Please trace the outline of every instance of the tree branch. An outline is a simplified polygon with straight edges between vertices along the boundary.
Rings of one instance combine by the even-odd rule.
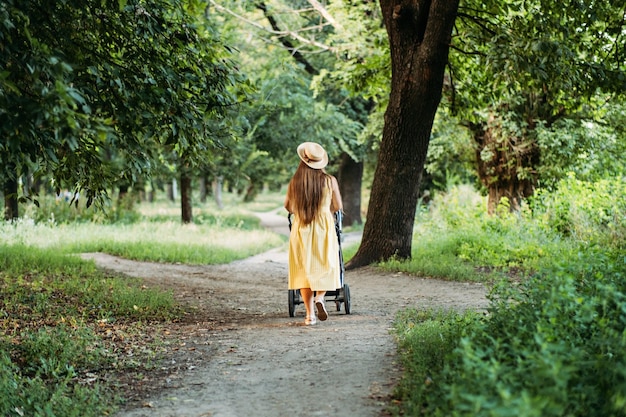
[[[291,54],[295,60],[303,65],[307,73],[314,75],[318,75],[319,71],[312,66],[302,55],[290,41],[284,37],[281,37],[280,40],[282,44]],[[255,4],[258,9],[262,10],[265,16],[272,27],[276,31],[280,30],[277,23],[272,14],[269,13],[266,6],[264,2],[259,2]]]
[[[218,10],[229,14],[246,23],[260,30],[282,37],[291,37],[304,44],[310,45],[322,50],[337,53],[338,50],[325,44],[309,39],[303,37],[298,33],[314,30],[318,30],[323,27],[331,25],[331,23],[317,25],[300,29],[296,31],[288,30],[281,30],[277,25],[273,25],[271,30],[223,6],[216,3],[215,0],[210,0],[211,4]],[[264,2],[256,3],[257,8],[264,11],[267,19],[267,14]],[[292,46],[294,51],[298,49]],[[262,8],[258,6],[262,4]]]
[[[328,21],[330,25],[334,27],[335,29],[342,30],[344,29],[342,25],[335,20],[332,16],[317,0],[308,0],[308,1],[317,12]]]

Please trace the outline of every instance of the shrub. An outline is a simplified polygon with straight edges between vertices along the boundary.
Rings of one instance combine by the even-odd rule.
[[[72,202],[72,196],[61,195],[60,197],[48,196],[42,196],[37,199],[38,205],[30,205],[26,206],[22,217],[32,219],[37,223],[48,223],[59,224],[82,223],[91,222],[101,224],[108,224],[112,223],[129,224],[138,221],[141,217],[139,213],[135,211],[133,205],[126,203],[127,199],[123,199],[121,203],[117,204],[111,203],[101,208],[94,206],[87,207],[83,200],[79,199]]]
[[[598,244],[610,247],[624,248],[626,236],[626,178],[616,178],[599,180],[595,182],[589,182],[578,180],[571,175],[559,183],[555,191],[542,190],[537,193],[532,203],[535,216],[543,226],[559,233],[564,236],[586,244]]]
[[[558,266],[532,278],[516,289],[504,285],[494,292],[488,318],[470,327],[444,369],[444,380],[448,381],[443,388],[448,393],[447,400],[437,409],[438,415],[461,416],[604,416],[623,415],[626,411],[626,339],[622,336],[626,330],[626,285],[623,262],[596,254],[582,256],[578,264]]]

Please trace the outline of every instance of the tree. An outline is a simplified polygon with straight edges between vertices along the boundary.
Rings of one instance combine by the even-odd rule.
[[[361,144],[357,140],[358,133],[367,120],[367,115],[372,107],[369,101],[359,97],[350,97],[341,83],[325,83],[325,76],[332,68],[341,53],[341,47],[334,47],[329,39],[336,31],[343,32],[342,24],[320,2],[312,0],[273,0],[249,2],[227,1],[211,2],[217,11],[221,13],[238,34],[237,38],[247,40],[239,44],[243,54],[254,55],[256,59],[245,59],[246,67],[257,75],[259,87],[266,92],[258,102],[263,104],[249,113],[249,121],[255,132],[254,140],[256,149],[267,151],[269,155],[283,155],[287,150],[292,157],[297,143],[308,140],[320,142],[327,148],[331,157],[336,154],[331,169],[337,169],[342,191],[346,196],[344,203],[345,214],[344,221],[348,225],[361,223],[361,185],[363,169]],[[282,81],[280,91],[276,91],[275,81],[279,77]],[[296,65],[287,65],[282,57],[288,57]],[[285,95],[297,100],[284,100]],[[264,89],[271,84],[273,89]],[[304,85],[308,91],[302,91]]]
[[[410,258],[413,229],[420,182],[428,149],[432,125],[440,101],[452,30],[458,6],[457,0],[423,1],[381,0],[380,5],[388,35],[391,58],[392,79],[377,167],[375,173],[362,242],[357,252],[346,266],[354,268],[392,257]]]
[[[626,91],[626,75],[623,64],[626,45],[624,4],[620,1],[596,1],[557,3],[544,0],[499,2],[467,1],[460,10],[454,47],[459,52],[451,55],[451,88],[447,89],[450,98],[449,103],[474,136],[478,174],[489,195],[489,211],[493,212],[502,198],[507,197],[511,210],[517,210],[524,199],[532,195],[537,185],[558,181],[555,167],[565,168],[588,150],[592,144],[581,132],[585,120],[591,122],[604,112],[602,108]]]
[[[6,139],[0,144],[0,174],[6,184],[31,171],[38,175],[51,173],[56,188],[66,187],[81,190],[89,204],[106,200],[108,189],[122,179],[132,184],[138,176],[151,173],[161,152],[174,152],[185,157],[186,163],[193,164],[204,159],[212,138],[212,124],[235,99],[228,87],[240,81],[227,49],[210,29],[196,18],[203,4],[195,1],[161,0],[126,1],[68,0],[63,2],[7,0],[0,5],[0,80],[0,136]],[[112,153],[125,162],[123,171],[115,170],[109,157]]]

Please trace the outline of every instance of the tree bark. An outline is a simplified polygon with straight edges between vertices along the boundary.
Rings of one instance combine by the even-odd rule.
[[[187,171],[187,169],[183,168],[181,174],[180,184],[181,200],[181,216],[183,224],[188,224],[193,221],[192,206],[192,194],[191,177]]]
[[[170,180],[166,185],[166,191],[167,199],[170,201],[174,202],[176,197],[175,188],[175,180]]]
[[[250,179],[250,181],[246,190],[243,200],[245,202],[251,202],[255,199],[259,192],[259,186],[257,181],[253,179]]]
[[[390,98],[385,114],[383,134],[362,241],[358,251],[346,267],[353,268],[396,257],[403,259],[411,257],[412,236],[421,178],[428,148],[433,121],[441,98],[445,67],[447,63],[451,34],[460,0],[379,0],[390,45],[392,74]]]
[[[199,183],[200,193],[199,199],[201,203],[206,203],[208,194],[207,189],[208,180],[206,175],[204,174],[203,173],[199,179]]]
[[[536,141],[528,138],[509,136],[500,129],[493,116],[485,123],[469,124],[471,129],[476,147],[477,174],[481,182],[488,190],[488,201],[487,210],[490,215],[495,214],[500,203],[505,197],[508,201],[508,208],[510,212],[516,212],[520,210],[524,199],[529,197],[533,194],[537,181],[536,167],[540,164],[540,151]]]
[[[4,183],[4,217],[6,221],[11,221],[16,219],[19,217],[18,198],[18,180],[11,178],[7,178]]]
[[[338,174],[338,181],[344,207],[343,226],[350,226],[357,225],[362,223],[361,212],[361,191],[363,171],[363,162],[355,162],[350,155],[344,152],[340,156],[340,162]]]
[[[214,191],[213,192],[216,204],[218,208],[218,209],[222,210],[224,207],[222,198],[223,178],[223,177],[218,175],[215,179],[213,183],[213,187]]]

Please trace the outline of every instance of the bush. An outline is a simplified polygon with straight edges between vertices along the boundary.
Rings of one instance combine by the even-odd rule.
[[[517,291],[505,286],[495,291],[489,318],[471,330],[461,343],[445,372],[450,376],[448,403],[442,414],[465,416],[610,416],[626,414],[626,340],[623,336],[626,329],[626,285],[623,262],[596,253],[583,256],[577,265],[562,265],[546,271],[525,283]]]
[[[37,223],[48,223],[59,224],[82,223],[91,222],[101,224],[108,224],[112,223],[129,224],[133,223],[141,219],[141,215],[134,210],[133,204],[126,204],[127,199],[123,200],[120,204],[109,204],[101,208],[94,206],[86,207],[85,201],[79,199],[72,202],[72,197],[63,195],[59,197],[47,196],[38,197],[37,201],[38,205],[30,205],[26,206],[22,217],[32,219]]]
[[[626,228],[626,188],[623,178],[587,183],[569,178],[561,182],[558,190],[552,194],[539,193],[529,209],[513,214],[501,210],[498,216],[475,216],[475,204],[465,213],[454,204],[435,206],[426,220],[417,226],[422,253],[435,259],[445,259],[436,250],[470,265],[504,269],[518,266],[528,273],[516,280],[504,280],[493,288],[487,316],[465,316],[460,329],[450,317],[430,315],[424,320],[409,319],[401,315],[395,326],[400,336],[399,349],[406,373],[396,392],[400,404],[394,412],[399,415],[531,417],[536,416],[626,416],[626,262],[624,240]],[[445,200],[449,203],[454,199],[449,195]]]
[[[398,349],[401,362],[404,368],[404,376],[394,390],[394,395],[401,403],[401,415],[428,415],[425,411],[446,400],[441,378],[447,358],[458,345],[458,341],[467,325],[478,318],[477,313],[467,312],[462,314],[451,311],[419,311],[412,308],[399,314],[394,323],[395,334],[398,341]],[[400,408],[396,408],[395,413],[400,412]]]
[[[545,227],[558,232],[563,236],[574,239],[585,244],[596,244],[623,249],[626,239],[626,178],[616,178],[599,180],[595,182],[589,182],[578,180],[571,175],[558,183],[558,189],[553,191],[543,190],[538,192],[532,203],[535,216],[541,223]]]
[[[415,327],[400,345],[410,381],[399,386],[411,388],[399,392],[403,412],[409,415],[462,416],[514,416],[519,417],[542,416],[617,416],[626,414],[626,313],[626,282],[624,261],[597,252],[582,254],[576,264],[554,266],[514,288],[508,284],[499,286],[492,293],[489,314],[480,320],[464,321],[464,332],[452,331],[449,318],[438,318],[436,323]],[[421,365],[434,361],[440,363],[441,353],[434,353],[438,349],[447,354],[444,366]],[[413,371],[421,368],[429,370],[429,386],[424,385],[424,375]],[[441,338],[440,346],[431,341]]]

